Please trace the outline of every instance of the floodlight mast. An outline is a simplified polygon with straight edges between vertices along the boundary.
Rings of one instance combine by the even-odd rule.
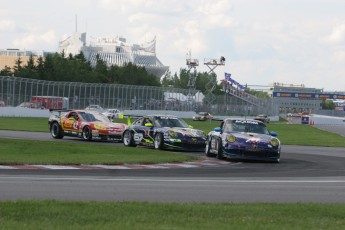
[[[212,109],[212,105],[215,104],[216,97],[213,93],[214,89],[215,90],[217,83],[217,77],[213,77],[218,75],[213,71],[219,66],[221,66],[225,65],[225,59],[222,55],[220,58],[221,59],[214,59],[206,58],[204,59],[204,63],[210,70],[208,73],[208,82],[205,86],[206,91],[205,100],[207,107],[209,110],[210,112]]]
[[[189,79],[188,84],[187,86],[191,89],[195,89],[196,73],[196,68],[199,64],[199,60],[197,59],[188,59],[187,58],[186,63],[188,67]],[[191,69],[194,69],[194,71],[192,74]]]
[[[195,93],[195,84],[197,75],[196,71],[196,67],[199,66],[199,60],[197,59],[192,59],[191,56],[191,52],[189,51],[188,55],[187,53],[186,64],[188,67],[189,78],[187,86],[189,87],[188,95],[188,99],[191,103],[192,101],[191,105],[193,108],[193,96]],[[194,71],[193,72],[190,70],[194,69]]]

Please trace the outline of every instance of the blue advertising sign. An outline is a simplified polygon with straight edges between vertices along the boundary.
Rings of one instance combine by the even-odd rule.
[[[290,98],[309,99],[322,99],[320,100],[327,99],[345,99],[345,95],[343,94],[331,94],[313,93],[305,93],[287,92],[273,92],[273,97],[286,98]]]
[[[308,126],[309,122],[309,116],[302,116],[301,119],[301,124],[307,124]]]

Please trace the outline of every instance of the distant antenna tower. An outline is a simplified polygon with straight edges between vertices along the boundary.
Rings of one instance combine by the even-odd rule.
[[[76,31],[74,32],[78,32],[77,27],[77,15],[75,15],[75,27]]]
[[[209,81],[205,86],[206,90],[205,101],[209,110],[211,110],[213,104],[215,103],[216,97],[213,93],[213,92],[215,89],[217,84],[216,79],[216,75],[214,71],[215,68],[222,65],[225,65],[225,59],[222,55],[220,58],[221,59],[212,59],[206,58],[204,59],[204,63],[210,70],[207,75],[209,80]]]

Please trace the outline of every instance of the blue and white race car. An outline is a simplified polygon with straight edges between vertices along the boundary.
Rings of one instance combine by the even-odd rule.
[[[135,146],[139,145],[153,147],[156,149],[171,149],[175,150],[204,151],[206,143],[206,136],[203,131],[191,128],[185,121],[177,117],[169,115],[149,115],[140,117],[127,127],[123,134],[123,140],[124,146]]]
[[[205,151],[207,157],[215,156],[219,159],[227,158],[247,160],[261,160],[275,162],[280,162],[281,143],[277,137],[277,133],[269,131],[264,123],[256,120],[236,119],[231,119],[229,118],[222,121],[219,127],[208,133]]]

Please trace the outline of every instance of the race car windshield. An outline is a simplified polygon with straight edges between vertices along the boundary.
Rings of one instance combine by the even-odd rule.
[[[99,113],[90,113],[82,112],[78,114],[82,117],[83,121],[90,122],[100,121],[101,122],[109,122],[109,119],[105,116]]]
[[[162,118],[157,118],[155,121],[155,125],[158,127],[176,127],[187,128],[189,127],[187,123],[184,121],[180,119],[176,118],[170,118],[164,117],[166,118],[160,117]]]
[[[228,122],[225,124],[224,131],[227,132],[248,132],[261,134],[265,134],[269,135],[269,131],[268,130],[263,124],[254,122],[250,123],[251,122],[245,123],[247,122]]]

